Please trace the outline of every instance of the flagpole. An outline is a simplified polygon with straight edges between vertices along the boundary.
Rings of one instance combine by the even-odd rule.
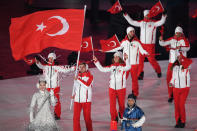
[[[77,77],[78,72],[78,68],[80,53],[81,47],[80,45],[80,50],[78,51],[77,64],[75,73],[75,77]],[[71,100],[70,106],[70,110],[72,110],[72,107],[74,99],[73,97]],[[85,20],[86,8],[87,6],[85,4],[84,9],[84,22],[85,24]],[[72,97],[74,96],[75,91],[74,82],[73,84]],[[83,27],[84,29],[84,25],[83,23]],[[83,36],[83,32],[82,30],[82,34]],[[75,80],[74,81],[75,83]]]
[[[91,41],[92,45],[93,57],[95,55],[94,52],[93,44],[92,39],[92,35],[91,37]]]
[[[158,1],[160,2],[163,9],[164,10],[163,6],[160,0]]]

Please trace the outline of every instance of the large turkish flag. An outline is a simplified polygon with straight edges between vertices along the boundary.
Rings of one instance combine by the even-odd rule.
[[[60,9],[56,10],[52,10],[42,11],[37,12],[24,16],[16,18],[12,18],[11,20],[10,31],[10,43],[12,51],[12,54],[15,60],[19,60],[24,58],[27,55],[40,52],[44,49],[48,47],[55,47],[63,49],[73,50],[76,51],[80,50],[80,48],[82,40],[82,36],[84,21],[84,10],[80,9]]]

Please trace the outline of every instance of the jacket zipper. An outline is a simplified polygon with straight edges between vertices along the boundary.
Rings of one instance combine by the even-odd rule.
[[[146,44],[146,26],[147,22],[145,22],[145,43],[143,44]]]
[[[115,91],[116,89],[116,68],[114,73],[115,83]]]
[[[179,88],[181,88],[180,83],[180,73],[179,75],[180,71],[180,65],[179,67],[178,73],[179,83]]]
[[[50,88],[52,89],[51,76],[52,78],[52,66],[51,64],[50,76]]]

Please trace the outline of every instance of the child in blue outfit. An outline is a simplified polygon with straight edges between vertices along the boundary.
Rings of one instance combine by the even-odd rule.
[[[136,100],[134,95],[133,94],[129,94],[128,97],[128,106],[125,110],[123,115],[122,124],[121,130],[130,131],[142,131],[142,126],[145,121],[145,117],[144,113],[141,108],[139,108],[136,104]]]

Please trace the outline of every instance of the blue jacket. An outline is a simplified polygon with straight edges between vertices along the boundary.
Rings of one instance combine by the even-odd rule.
[[[131,125],[135,123],[144,115],[144,111],[143,113],[142,109],[135,105],[135,106],[131,108],[127,107],[124,112],[123,117],[129,119],[127,120],[123,120],[121,128],[122,130],[125,129],[125,131],[142,131],[142,128],[141,127],[135,128]]]

